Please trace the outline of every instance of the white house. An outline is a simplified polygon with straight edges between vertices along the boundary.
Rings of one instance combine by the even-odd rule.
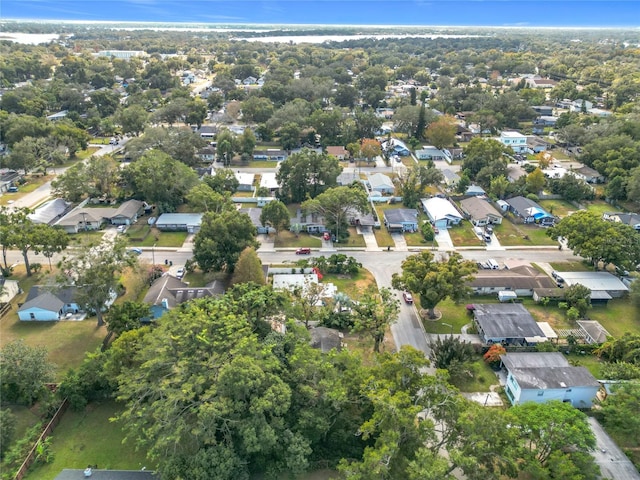
[[[421,199],[423,209],[435,227],[442,228],[446,228],[451,225],[457,225],[462,221],[463,217],[454,205],[449,200],[438,197],[433,197],[428,199]]]
[[[384,174],[380,173],[376,173],[369,176],[368,180],[372,193],[387,194],[393,194],[395,190],[395,187],[391,178]]]
[[[601,385],[585,367],[572,367],[561,352],[532,352],[530,353],[506,353],[501,356],[502,364],[508,373],[505,388],[505,392],[513,406],[530,401],[540,403],[556,400],[568,403],[577,408],[590,408]]]
[[[237,191],[253,191],[254,189],[253,184],[256,176],[252,173],[248,173],[237,171],[234,174],[239,183]]]
[[[527,153],[527,136],[515,131],[503,131],[498,140],[504,145],[511,148],[515,153]]]
[[[446,149],[439,149],[434,146],[423,146],[422,149],[416,150],[415,153],[418,160],[428,160],[439,161],[443,160],[450,164],[452,163],[453,159],[451,153]]]
[[[276,172],[266,172],[261,174],[260,183],[260,188],[265,188],[269,190],[270,194],[274,194],[276,192],[280,189],[280,185],[276,178]]]

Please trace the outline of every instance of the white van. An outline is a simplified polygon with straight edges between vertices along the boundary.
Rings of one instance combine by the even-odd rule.
[[[500,268],[499,265],[495,259],[488,259],[486,263],[489,268],[492,269],[498,269]]]

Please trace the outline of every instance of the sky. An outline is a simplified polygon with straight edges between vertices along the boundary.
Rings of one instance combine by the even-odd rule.
[[[282,24],[391,25],[456,26],[505,26],[640,27],[640,0],[438,0],[167,0],[0,0],[0,19],[166,22]]]

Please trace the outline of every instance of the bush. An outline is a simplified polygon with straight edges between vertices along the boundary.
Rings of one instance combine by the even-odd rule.
[[[420,228],[423,236],[426,241],[433,241],[435,237],[435,233],[430,223],[428,222],[424,222]]]

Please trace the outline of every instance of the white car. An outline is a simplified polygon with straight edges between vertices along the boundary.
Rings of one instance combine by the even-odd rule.
[[[184,277],[185,273],[185,269],[182,267],[176,271],[176,278],[181,279]]]
[[[126,230],[126,226],[124,225],[119,225],[117,228],[117,232],[120,233],[124,233]]]

